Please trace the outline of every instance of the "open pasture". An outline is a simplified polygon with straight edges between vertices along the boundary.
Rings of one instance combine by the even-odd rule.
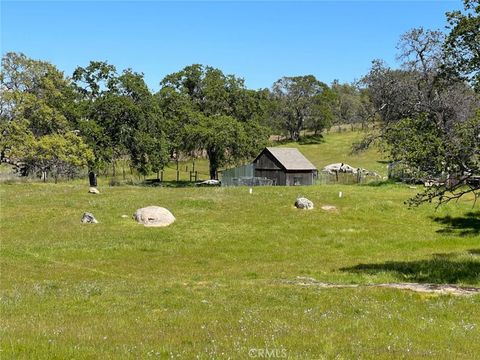
[[[200,358],[204,359],[249,358],[265,349],[290,358],[473,358],[480,353],[480,296],[440,295],[377,287],[327,288],[300,285],[298,277],[338,284],[373,284],[391,282],[410,282],[480,286],[480,235],[479,210],[468,198],[436,210],[431,205],[409,210],[402,202],[418,191],[404,185],[356,186],[335,185],[304,187],[273,187],[255,188],[250,196],[247,188],[199,188],[99,187],[100,195],[88,195],[86,185],[68,184],[5,184],[1,186],[1,357],[31,359]],[[148,205],[169,207],[178,220],[168,228],[144,228],[130,218],[136,209]],[[292,204],[299,194],[315,202],[315,209],[310,211],[296,210]],[[100,223],[95,225],[79,223],[84,210],[92,212]],[[325,212],[320,205],[336,205],[339,211]]]

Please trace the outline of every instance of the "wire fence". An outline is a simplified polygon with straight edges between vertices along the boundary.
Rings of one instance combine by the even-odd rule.
[[[371,182],[376,181],[382,180],[382,177],[376,174],[364,173],[360,171],[356,173],[342,172],[334,172],[334,173],[323,171],[319,171],[316,181],[316,184],[363,184]]]
[[[253,177],[242,177],[240,178],[232,178],[228,185],[227,185],[222,182],[223,187],[224,186],[272,186],[273,184],[273,180],[267,178]]]

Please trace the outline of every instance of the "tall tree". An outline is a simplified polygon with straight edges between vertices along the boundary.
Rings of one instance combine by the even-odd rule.
[[[119,75],[116,71],[115,67],[104,62],[92,61],[88,66],[76,69],[73,76],[78,91],[82,98],[83,116],[79,124],[82,133],[88,140],[94,150],[97,160],[96,167],[101,167],[112,163],[114,177],[116,173],[116,160],[123,157],[131,159],[131,165],[145,175],[150,171],[160,171],[167,161],[164,154],[168,151],[168,143],[165,138],[162,115],[159,106],[144,81],[143,74],[137,73],[130,69],[126,69]]]
[[[469,80],[474,87],[476,92],[480,92],[480,2],[477,0],[464,0],[464,11],[453,11],[447,13],[447,19],[451,30],[445,43],[445,49],[447,57],[447,61],[444,67],[449,73],[453,73],[465,79]]]
[[[206,116],[199,114],[195,123],[187,125],[185,131],[185,142],[188,150],[206,150],[209,161],[209,171],[211,179],[215,179],[219,168],[226,165],[233,164],[242,159],[252,156],[250,145],[244,127],[240,122],[229,116],[224,115],[210,116]]]
[[[335,101],[333,109],[334,114],[334,118],[333,122],[337,124],[360,124],[364,125],[372,115],[371,103],[367,92],[355,83],[350,84],[346,83],[342,84],[337,81],[333,81],[331,88],[335,95]]]
[[[74,134],[76,118],[76,99],[72,84],[56,67],[47,62],[31,59],[20,53],[7,53],[2,59],[0,117],[0,124],[2,136],[0,143],[2,160],[22,166],[22,171],[26,174],[40,170],[44,172],[53,172],[57,177],[65,173],[67,168],[80,167],[93,160],[91,153],[80,137]],[[63,154],[54,162],[54,154],[57,150]],[[42,166],[37,166],[43,154],[46,154]],[[38,163],[35,159],[35,151],[38,151]],[[60,167],[60,161],[65,165]]]
[[[190,152],[197,150],[205,150],[209,159],[210,169],[210,177],[215,178],[219,167],[236,162],[249,157],[260,149],[267,139],[267,131],[258,123],[262,117],[261,111],[265,110],[264,93],[258,94],[245,88],[244,81],[232,75],[225,75],[220,70],[211,67],[195,64],[189,66],[178,72],[166,76],[161,83],[162,87],[157,96],[164,111],[163,115],[170,125],[169,138],[176,148],[176,155],[181,151]],[[249,137],[245,136],[248,132]]]
[[[402,70],[392,70],[377,61],[364,79],[376,110],[381,116],[382,121],[376,133],[388,150],[393,160],[401,161],[409,168],[416,179],[438,179],[443,185],[429,190],[420,194],[412,200],[411,204],[418,204],[436,198],[443,202],[470,192],[477,194],[478,187],[468,188],[463,187],[473,175],[480,172],[478,158],[478,134],[480,133],[478,117],[475,113],[479,107],[479,99],[470,87],[462,81],[451,77],[445,78],[445,73],[442,69],[445,62],[445,54],[443,50],[443,36],[439,33],[419,28],[410,31],[402,36],[399,46],[400,51],[399,58],[403,63]],[[364,144],[368,142],[375,137],[367,137]]]
[[[327,85],[319,81],[312,75],[306,75],[308,76],[284,77],[278,80],[273,84],[272,91],[272,95],[276,102],[276,106],[274,110],[274,115],[283,128],[287,131],[292,140],[297,141],[300,137],[300,131],[306,128],[308,121],[316,124],[315,129],[319,132],[326,124],[321,121],[327,119],[322,112],[322,107],[318,105],[321,101],[320,95],[329,88]]]

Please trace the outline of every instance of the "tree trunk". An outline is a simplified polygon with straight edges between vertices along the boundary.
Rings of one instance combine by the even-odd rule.
[[[290,132],[290,137],[292,141],[298,141],[299,139],[299,132],[295,130],[294,130]]]
[[[218,161],[218,155],[216,149],[212,148],[208,148],[210,149],[207,149],[207,155],[209,159],[209,167],[210,179],[216,179],[217,171],[219,166]]]

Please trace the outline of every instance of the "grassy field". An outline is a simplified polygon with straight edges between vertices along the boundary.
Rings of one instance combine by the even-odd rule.
[[[389,282],[410,282],[480,286],[480,209],[467,198],[435,210],[431,205],[410,210],[402,204],[418,190],[402,185],[334,185],[303,187],[255,187],[251,196],[246,188],[172,188],[99,185],[100,195],[87,194],[87,184],[73,182],[58,184],[24,183],[2,184],[0,188],[1,210],[1,325],[0,329],[1,359],[168,359],[250,359],[274,354],[277,358],[306,359],[388,359],[392,358],[475,359],[480,352],[480,296],[439,295],[376,287],[340,288],[322,288],[297,284],[299,276],[337,284],[373,284]],[[178,219],[169,228],[144,228],[130,218],[136,209],[148,205],[166,206]],[[339,153],[345,150],[331,134],[322,145],[303,145],[304,152],[320,167],[322,156],[334,158],[333,144]],[[296,210],[292,204],[298,195],[309,197],[316,205],[313,211]],[[345,158],[353,166],[375,167],[373,152],[370,157]],[[84,211],[92,212],[101,223],[95,225],[79,224]],[[337,212],[324,212],[319,206],[328,204],[338,206]]]

